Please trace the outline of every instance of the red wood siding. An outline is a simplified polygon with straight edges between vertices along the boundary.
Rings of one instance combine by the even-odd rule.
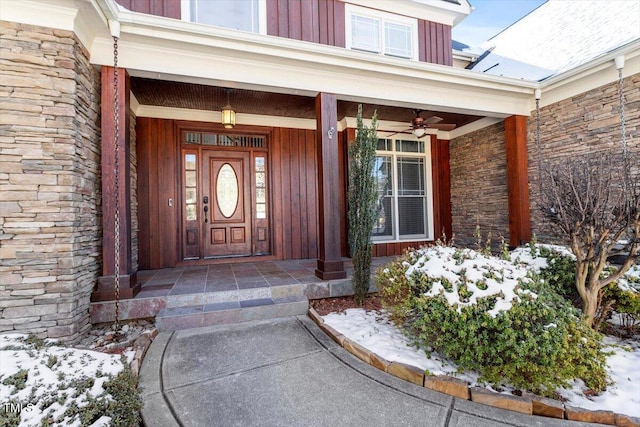
[[[397,256],[402,254],[406,249],[411,248],[418,248],[428,243],[427,241],[416,241],[414,242],[405,242],[383,243],[375,244],[372,250],[372,254],[374,257],[391,256]]]
[[[280,259],[312,259],[318,257],[318,211],[316,150],[315,131],[298,129],[274,128],[270,143],[272,208],[272,212],[274,235],[274,254]]]
[[[345,11],[343,2],[336,0],[267,0],[267,33],[271,35],[341,47],[345,47]]]
[[[178,258],[179,237],[178,239],[180,199],[177,184],[179,180],[178,145],[175,137],[173,120],[169,120],[138,117],[137,122],[137,136],[136,147],[138,163],[139,237],[139,269],[149,269],[174,267]],[[173,198],[173,207],[169,206],[168,200]]]
[[[447,25],[424,20],[419,20],[418,25],[418,37],[419,61],[451,66],[453,64],[452,51],[452,39],[451,35],[452,27]]]
[[[126,8],[132,11],[142,13],[178,19],[181,19],[181,9],[180,0],[116,0],[117,3]]]

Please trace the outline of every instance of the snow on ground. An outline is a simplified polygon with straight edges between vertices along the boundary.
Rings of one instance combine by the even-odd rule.
[[[409,341],[396,326],[385,317],[384,313],[366,312],[362,309],[349,309],[342,313],[331,313],[323,317],[325,323],[346,337],[391,362],[400,362],[423,369],[434,375],[450,375],[467,381],[473,386],[491,387],[477,383],[478,374],[470,371],[456,373],[458,368],[453,362],[433,351],[428,359],[425,352],[410,345]],[[577,382],[571,390],[562,389],[558,391],[562,396],[568,399],[567,404],[593,410],[608,410],[640,418],[640,346],[637,341],[624,341],[611,337],[605,337],[605,351],[614,353],[607,357],[608,373],[613,383],[601,395],[588,398],[581,393],[581,381]],[[509,393],[514,389],[505,385],[500,392]]]
[[[60,416],[74,403],[80,407],[87,405],[87,397],[97,397],[105,392],[103,386],[112,376],[116,376],[124,367],[120,356],[93,351],[56,346],[49,343],[43,345],[27,341],[27,335],[13,334],[0,335],[0,403],[4,406],[0,408],[6,413],[20,409],[20,426],[40,426],[43,419],[51,417],[55,419]],[[75,419],[65,419],[62,423],[50,425],[79,426],[80,421],[77,416]],[[91,426],[94,427],[109,425],[110,417],[102,417]],[[130,360],[134,354],[128,352],[125,356]]]

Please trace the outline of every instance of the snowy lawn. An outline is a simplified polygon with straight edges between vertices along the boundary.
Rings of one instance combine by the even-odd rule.
[[[478,373],[470,372],[457,372],[457,366],[435,352],[431,352],[431,358],[427,357],[424,351],[411,346],[408,339],[385,317],[384,313],[366,312],[361,309],[349,309],[342,313],[331,313],[323,317],[325,323],[346,337],[391,362],[400,362],[418,367],[434,375],[450,375],[468,381],[471,385],[492,388],[484,384],[477,384]],[[605,337],[605,351],[613,353],[607,357],[608,373],[613,383],[601,395],[588,397],[582,393],[581,382],[576,382],[573,388],[558,390],[560,395],[567,400],[568,405],[582,407],[593,410],[599,409],[612,411],[640,418],[640,347],[637,341],[624,341],[611,337]],[[508,394],[514,389],[506,384],[500,391]]]
[[[133,354],[129,352],[122,356],[58,346],[22,334],[0,335],[0,411],[5,425],[34,426],[73,426],[90,425],[94,427],[119,424],[104,413],[114,413],[106,408],[114,406],[113,397],[104,389],[124,368]]]

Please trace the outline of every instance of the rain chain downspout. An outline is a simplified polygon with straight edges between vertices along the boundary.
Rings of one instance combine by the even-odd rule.
[[[114,225],[114,260],[115,264],[114,269],[115,320],[114,329],[119,332],[119,310],[120,288],[120,199],[119,162],[119,86],[118,63],[118,42],[120,35],[120,22],[109,19],[109,26],[111,35],[113,39],[114,68],[113,87],[114,94],[113,98],[114,112],[113,110],[114,126],[114,148],[115,152],[114,171],[114,190],[115,194]]]
[[[540,125],[540,109],[541,89],[537,88],[534,93],[536,101],[536,142],[537,152],[538,174],[538,181],[539,193],[538,195],[541,199],[542,195],[542,165],[541,148]]]
[[[621,128],[621,138],[624,174],[623,185],[623,193],[625,200],[628,194],[627,192],[630,188],[631,183],[627,182],[631,177],[629,168],[626,138],[626,122],[624,106],[623,79],[622,71],[624,67],[625,57],[623,56],[617,56],[614,60],[618,73],[618,86],[620,110]]]

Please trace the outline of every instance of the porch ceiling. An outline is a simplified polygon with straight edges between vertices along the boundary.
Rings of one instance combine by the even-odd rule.
[[[153,79],[138,77],[131,77],[131,89],[138,102],[143,105],[199,110],[220,111],[227,103],[227,97],[233,109],[238,113],[309,119],[315,119],[315,98],[306,96],[286,94],[243,89],[235,89],[189,83]],[[363,115],[370,118],[377,109],[379,120],[409,123],[414,116],[413,109],[392,106],[376,105],[363,103]],[[479,116],[438,111],[424,111],[423,117],[437,116],[443,119],[442,123],[453,123],[458,128],[483,118]],[[358,102],[338,100],[338,122],[345,117],[356,117]]]

